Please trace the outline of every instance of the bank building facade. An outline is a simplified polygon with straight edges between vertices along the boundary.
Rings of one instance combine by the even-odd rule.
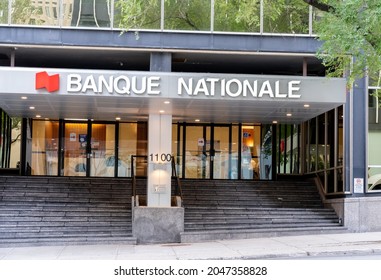
[[[279,16],[273,16],[272,3],[264,0],[247,3],[225,0],[185,1],[146,1],[58,0],[26,1],[23,12],[20,1],[4,0],[0,7],[0,234],[1,245],[108,243],[153,243],[188,242],[232,238],[338,232],[380,231],[381,223],[378,212],[380,208],[381,168],[379,142],[380,133],[378,100],[374,94],[380,89],[376,82],[365,77],[348,88],[346,78],[327,78],[325,68],[315,54],[321,45],[314,32],[314,24],[322,14],[303,2],[295,0],[279,3]]]

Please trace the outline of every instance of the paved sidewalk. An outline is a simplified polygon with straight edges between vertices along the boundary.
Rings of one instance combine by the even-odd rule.
[[[144,245],[89,245],[65,246],[22,247],[0,248],[0,260],[154,260],[193,260],[216,259],[267,259],[290,258],[301,258],[309,256],[333,256],[358,255],[381,254],[381,232],[372,232],[370,233],[351,233],[316,235],[294,236],[248,239],[234,240],[221,240],[208,242],[187,244],[166,244]]]

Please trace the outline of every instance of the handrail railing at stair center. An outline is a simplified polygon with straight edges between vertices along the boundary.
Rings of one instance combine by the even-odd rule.
[[[181,201],[181,205],[182,207],[183,199],[182,188],[180,179],[178,175],[177,176],[177,172],[175,158],[176,157],[172,156],[172,176],[175,178],[176,182],[175,191],[175,195],[180,197]]]

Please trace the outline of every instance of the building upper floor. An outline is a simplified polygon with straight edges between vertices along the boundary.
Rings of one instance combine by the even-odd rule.
[[[44,26],[64,28],[87,28],[119,30],[155,30],[164,31],[176,30],[200,32],[236,32],[266,34],[283,34],[310,36],[314,35],[314,24],[321,14],[318,10],[313,8],[301,0],[255,0],[251,1],[219,0],[139,0],[132,1],[117,0],[1,0],[0,5],[0,25]]]
[[[174,30],[181,30],[211,32],[236,32],[297,34],[312,35],[314,30],[314,22],[320,16],[319,11],[313,8],[301,0],[262,0],[244,1],[222,0],[141,0],[135,1],[113,0],[2,0],[0,4],[0,24],[11,25],[25,25],[78,28],[127,29]]]

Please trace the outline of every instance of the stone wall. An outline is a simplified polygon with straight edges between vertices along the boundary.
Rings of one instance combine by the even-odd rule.
[[[381,231],[381,197],[357,197],[352,198],[345,198],[325,200],[325,205],[332,207],[343,221],[345,227],[347,227],[349,231],[356,232]]]
[[[180,207],[133,207],[132,230],[133,235],[137,240],[137,244],[158,243],[178,243],[181,241],[180,237],[180,233],[184,231],[184,208]]]

